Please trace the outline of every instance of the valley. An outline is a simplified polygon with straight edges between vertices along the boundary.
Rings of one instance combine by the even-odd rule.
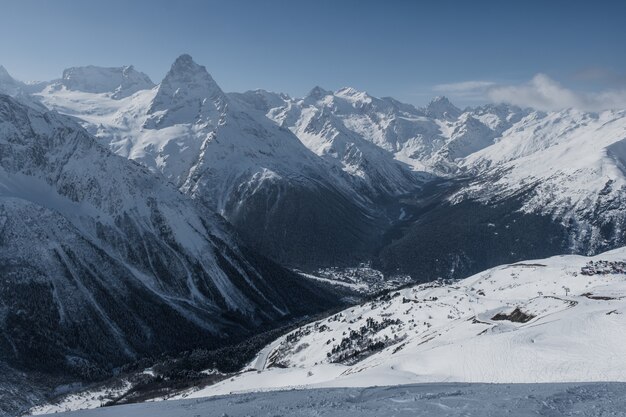
[[[562,383],[592,383],[591,404],[624,379],[623,311],[626,203],[626,111],[620,110],[587,111],[574,109],[547,111],[498,103],[460,108],[441,95],[422,108],[348,87],[332,91],[316,86],[301,98],[259,89],[235,93],[225,92],[204,66],[185,53],[176,58],[159,84],[131,65],[120,67],[68,67],[59,79],[27,84],[15,79],[0,66],[0,368],[5,377],[0,384],[0,415],[40,414],[153,401],[191,400],[255,392],[314,389],[316,401],[339,401],[337,395],[360,395],[367,386],[394,386],[389,395],[416,398],[431,384],[453,382],[482,398],[485,384],[546,384],[560,399]],[[282,397],[278,407],[291,407],[304,390]],[[261,403],[273,393],[246,400]],[[587,389],[573,384],[565,393]]]

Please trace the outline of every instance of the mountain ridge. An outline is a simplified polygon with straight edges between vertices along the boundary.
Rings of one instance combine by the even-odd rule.
[[[541,160],[541,152],[552,153],[569,145],[558,145],[554,138],[590,143],[594,138],[578,138],[584,132],[595,134],[584,126],[597,117],[590,113],[540,112],[503,104],[492,104],[460,110],[444,97],[435,98],[423,109],[388,98],[378,98],[348,86],[333,92],[316,86],[303,99],[261,90],[240,93],[224,93],[202,65],[195,64],[189,55],[181,55],[172,68],[192,71],[174,86],[167,81],[153,90],[143,90],[121,100],[107,100],[90,95],[44,89],[37,97],[50,107],[81,119],[84,126],[118,154],[140,162],[156,172],[160,172],[193,198],[203,198],[232,223],[249,243],[280,262],[305,269],[370,261],[402,273],[416,274],[416,266],[399,266],[384,255],[404,244],[413,246],[425,227],[419,221],[426,208],[414,201],[429,201],[437,206],[435,220],[445,226],[448,208],[469,200],[465,206],[488,213],[498,201],[532,217],[533,229],[547,228],[545,241],[560,240],[568,244],[555,246],[569,251],[591,253],[619,245],[622,219],[613,207],[620,207],[622,175],[619,170],[606,171],[602,184],[591,188],[567,189],[557,177],[566,178],[570,169],[553,157],[532,165],[526,162],[530,158]],[[606,141],[607,152],[589,147],[587,154],[597,156],[596,165],[608,167],[618,154],[611,141]],[[534,256],[535,250],[506,245],[500,255]],[[424,189],[448,182],[455,184],[434,200]],[[448,259],[472,258],[470,247],[441,255]],[[305,215],[325,231],[323,242],[306,223]],[[334,235],[340,243],[331,251],[318,252]],[[381,242],[400,233],[406,236],[382,248]],[[264,230],[272,230],[291,241],[269,238]],[[88,101],[96,109],[87,115],[79,106]],[[469,264],[480,264],[470,259],[460,271],[478,271]],[[558,190],[565,198],[550,199],[548,190]],[[552,166],[558,177],[540,171],[540,167]],[[567,209],[569,195],[578,202],[575,210]],[[316,203],[321,198],[329,199],[331,208]],[[618,126],[623,115],[615,113],[612,123]],[[531,138],[534,128],[541,129],[541,138]],[[342,213],[343,220],[335,222],[331,213]],[[504,185],[504,179],[514,171],[516,175]],[[306,202],[297,208],[288,200]],[[577,239],[584,243],[577,247],[570,244]],[[545,199],[550,209],[539,208]],[[350,245],[356,249],[351,255],[346,248]],[[613,190],[603,197],[604,188]],[[592,172],[588,178],[599,181]],[[498,257],[501,262],[514,258]],[[589,221],[595,210],[597,219]],[[466,240],[477,238],[471,233]],[[527,145],[512,145],[521,141]]]
[[[98,379],[110,374],[113,369],[138,358],[204,346],[214,346],[248,337],[260,329],[274,326],[299,316],[320,311],[341,302],[335,294],[286,270],[242,245],[226,222],[200,201],[191,200],[143,166],[113,154],[67,117],[54,112],[41,113],[5,95],[0,95],[0,267],[4,281],[0,287],[0,357],[9,367],[21,372],[38,372],[84,380]]]

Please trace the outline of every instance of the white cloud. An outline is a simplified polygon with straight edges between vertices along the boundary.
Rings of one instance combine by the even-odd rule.
[[[433,91],[451,94],[470,94],[474,95],[486,90],[486,89],[495,85],[495,83],[490,81],[482,81],[472,80],[470,81],[466,81],[454,83],[440,84],[434,86]]]
[[[622,87],[596,92],[589,92],[577,91],[567,88],[544,74],[537,74],[529,82],[513,85],[506,85],[484,80],[473,80],[435,85],[432,89],[434,93],[447,95],[454,101],[458,100],[473,103],[488,102],[505,103],[547,111],[560,110],[567,108],[575,108],[587,111],[599,111],[609,109],[626,109],[626,88]]]
[[[609,90],[597,93],[577,92],[564,87],[544,74],[537,74],[527,83],[509,86],[495,86],[487,89],[487,95],[490,100],[496,102],[501,102],[548,111],[569,108],[575,108],[588,111],[597,111],[609,109],[626,109],[626,90]]]

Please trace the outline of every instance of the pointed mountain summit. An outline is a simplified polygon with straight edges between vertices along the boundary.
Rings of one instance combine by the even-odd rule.
[[[426,112],[428,116],[437,119],[442,119],[455,120],[461,115],[462,111],[451,103],[445,96],[440,96],[433,98],[426,108]]]
[[[150,78],[146,74],[136,70],[132,65],[120,67],[102,67],[94,66],[72,67],[64,70],[60,83],[70,90],[101,94],[102,93],[111,93],[111,97],[115,99],[120,99],[131,95],[141,90],[153,88],[154,84]]]
[[[309,99],[318,100],[328,95],[332,94],[333,93],[327,90],[326,90],[319,86],[315,86],[306,96],[305,99]]]
[[[24,89],[25,85],[21,82],[14,79],[3,66],[0,65],[0,93],[9,95],[14,96],[20,93]]]
[[[160,128],[183,123],[191,123],[201,120],[216,122],[223,110],[227,100],[224,93],[204,67],[195,63],[190,55],[184,54],[177,58],[161,83],[148,112],[151,116],[146,123],[147,128]]]
[[[4,66],[0,65],[0,82],[8,79],[14,80],[12,78]]]

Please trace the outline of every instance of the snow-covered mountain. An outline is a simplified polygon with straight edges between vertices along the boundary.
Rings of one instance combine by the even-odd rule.
[[[546,214],[573,227],[572,250],[594,253],[623,242],[624,236],[626,192],[626,111],[608,111],[596,114],[571,109],[547,114],[538,112],[531,113],[503,134],[496,144],[472,154],[462,161],[462,165],[473,177],[472,183],[453,198],[476,198],[482,200],[502,200],[525,189],[529,191],[523,199],[522,211]]]
[[[448,183],[446,191],[437,186],[433,193],[440,203],[425,210],[422,200],[429,201],[425,194],[406,205],[405,210],[413,220],[397,239],[380,251],[377,268],[387,270],[399,270],[407,273],[446,277],[462,277],[495,264],[562,253],[593,254],[626,244],[624,229],[626,222],[626,174],[624,169],[626,130],[626,111],[607,111],[599,113],[588,113],[570,109],[551,113],[531,111],[494,137],[493,144],[476,151],[457,161],[457,173]],[[480,116],[486,121],[493,118],[494,110],[489,110],[488,114]],[[424,236],[431,239],[424,243]]]
[[[463,280],[449,283],[431,283],[388,293],[362,305],[355,306],[290,332],[267,346],[250,365],[249,371],[206,388],[182,393],[179,398],[196,398],[242,391],[300,387],[352,387],[405,384],[423,382],[469,382],[514,383],[593,381],[624,381],[626,377],[626,340],[622,330],[626,323],[626,302],[623,296],[626,286],[626,249],[622,248],[590,258],[570,255],[499,266]]]
[[[501,104],[459,110],[446,97],[436,97],[424,109],[347,87],[331,92],[317,86],[302,99],[262,90],[226,94],[203,66],[182,54],[158,86],[131,66],[118,68],[78,67],[65,70],[61,79],[33,85],[15,80],[0,66],[0,101],[0,333],[0,369],[10,377],[9,391],[18,393],[22,369],[93,378],[135,358],[235,340],[293,316],[306,315],[338,303],[337,296],[305,273],[320,266],[358,266],[380,278],[407,274],[417,281],[465,277],[499,264],[505,264],[461,281],[432,283],[396,291],[297,329],[264,348],[246,373],[205,389],[181,394],[199,397],[242,390],[300,386],[352,386],[440,381],[541,382],[624,379],[623,303],[620,295],[626,288],[626,252],[623,248],[590,259],[574,256],[519,262],[563,253],[594,254],[626,244],[626,110],[590,113],[573,110],[542,112]],[[282,264],[308,270],[297,276],[246,248],[235,235]],[[46,389],[33,381],[28,401]]]
[[[113,154],[67,117],[54,112],[42,113],[0,94],[0,303],[0,361],[16,369],[87,378],[100,377],[112,368],[135,358],[199,346],[213,346],[254,333],[260,327],[323,309],[338,302],[333,295],[309,281],[305,281],[240,245],[227,224],[201,200],[192,200],[143,166]]]
[[[515,386],[535,386],[538,391],[550,390],[564,382],[589,384],[584,390],[587,397],[593,389],[591,382],[623,382],[626,378],[626,366],[622,359],[626,351],[622,329],[625,323],[626,303],[623,296],[626,285],[626,247],[593,257],[562,256],[498,266],[463,280],[430,283],[388,292],[360,305],[356,305],[298,328],[272,341],[241,372],[218,376],[216,380],[187,389],[152,392],[157,400],[192,399],[200,403],[220,401],[213,396],[227,395],[231,405],[239,402],[233,394],[248,393],[258,400],[268,391],[282,390],[271,397],[279,402],[300,389],[301,398],[315,399],[320,389],[341,387],[366,388],[369,396],[376,386],[383,386],[386,393],[412,393],[416,389],[431,392],[447,389],[460,396],[458,387],[472,392],[488,382],[490,390],[510,390]],[[65,397],[56,402],[32,409],[33,414],[40,414],[97,407],[104,401],[110,405],[123,403],[126,393],[133,391],[133,384],[126,380],[118,384],[101,386]],[[181,406],[178,401],[167,401],[154,409],[176,410]],[[345,390],[334,390],[339,404],[349,403]],[[154,374],[160,371],[155,367],[143,372]],[[210,369],[203,372],[210,376],[215,371]],[[330,402],[330,409],[338,405]]]
[[[305,98],[297,100],[288,97],[259,90],[248,92],[238,96],[260,110],[282,127],[289,128],[305,146],[333,166],[347,174],[358,192],[375,198],[401,195],[416,191],[427,176],[413,171],[412,167],[395,159],[393,153],[378,146],[346,126],[339,115],[357,111],[372,102],[373,98],[352,89],[343,89],[334,94],[316,86]]]
[[[160,85],[152,89],[139,91],[128,97],[114,100],[110,95],[73,91],[66,88],[48,87],[39,96],[43,103],[55,110],[79,118],[87,129],[118,154],[137,161],[163,175],[185,193],[203,201],[230,221],[247,241],[275,259],[300,265],[344,263],[347,258],[358,259],[378,233],[380,222],[367,197],[359,194],[352,186],[348,175],[335,166],[326,163],[302,144],[289,130],[278,126],[259,111],[234,97],[226,95],[203,67],[197,64],[186,54],[176,60]]]
[[[0,94],[6,94],[25,104],[41,111],[47,111],[46,107],[40,103],[38,99],[34,97],[31,93],[37,92],[50,83],[44,82],[37,82],[27,83],[19,81],[12,77],[4,67],[0,65]]]
[[[14,79],[3,66],[0,65],[0,93],[9,95],[13,96],[19,93],[25,88],[25,84],[21,82]]]
[[[316,86],[307,96],[301,99],[292,99],[284,95],[273,94],[260,90],[244,93],[247,100],[266,112],[267,116],[279,124],[292,130],[307,147],[319,155],[340,160],[345,170],[364,179],[383,177],[382,188],[386,194],[393,193],[399,194],[415,189],[415,178],[407,179],[420,172],[447,176],[456,172],[459,160],[494,143],[494,139],[527,113],[519,108],[504,105],[483,107],[461,111],[445,97],[436,97],[425,108],[419,109],[388,97],[378,98],[352,88],[343,88],[333,93]],[[380,181],[371,181],[375,187]]]
[[[424,109],[346,87],[334,92],[315,87],[304,99],[260,90],[243,93],[224,93],[204,68],[185,55],[178,58],[159,86],[148,84],[128,97],[114,98],[114,90],[102,93],[74,90],[56,81],[35,96],[48,107],[75,117],[93,134],[116,153],[139,162],[164,176],[191,197],[201,199],[231,222],[246,241],[278,261],[299,267],[350,265],[370,260],[387,274],[404,273],[426,280],[438,277],[462,277],[500,263],[567,252],[591,254],[623,244],[623,181],[621,145],[625,112],[584,113],[572,110],[547,113],[500,104],[460,110],[444,97],[436,97]]]
[[[154,84],[146,74],[136,71],[133,66],[128,66],[112,68],[107,68],[92,66],[86,66],[82,67],[75,67],[69,68],[63,71],[62,79],[58,81],[57,86],[63,86],[70,90],[80,91],[92,93],[110,93],[112,98],[117,99],[123,98],[131,95],[138,91],[153,88]]]
[[[452,121],[457,119],[462,113],[462,111],[449,101],[448,97],[439,96],[432,99],[424,110],[424,113],[429,117],[440,120],[448,120]]]

